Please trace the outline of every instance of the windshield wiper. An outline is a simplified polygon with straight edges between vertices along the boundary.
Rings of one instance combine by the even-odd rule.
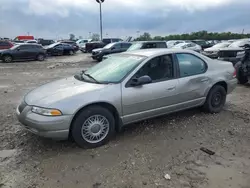
[[[97,83],[101,83],[98,81],[93,77],[89,74],[85,73],[85,71],[82,71],[82,74],[90,78],[96,82]]]

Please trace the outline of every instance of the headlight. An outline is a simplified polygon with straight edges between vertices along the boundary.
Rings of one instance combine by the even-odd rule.
[[[237,52],[237,56],[240,55],[244,55],[245,53],[245,51],[240,51],[242,52]]]
[[[50,109],[38,107],[33,106],[31,110],[32,112],[40,115],[49,116],[61,116],[62,114],[60,110],[56,109]]]

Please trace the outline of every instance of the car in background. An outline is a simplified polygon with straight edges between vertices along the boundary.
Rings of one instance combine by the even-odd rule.
[[[172,47],[172,48],[179,49],[194,50],[192,51],[200,52],[202,51],[202,47],[199,45],[195,43],[191,42],[182,42],[184,43],[180,43]]]
[[[72,45],[65,43],[58,42],[53,44],[52,44],[46,47],[45,48],[47,52],[48,55],[72,55],[76,53],[75,49]]]
[[[5,40],[0,40],[0,50],[7,49],[8,49],[14,46],[14,44],[9,41]]]
[[[19,41],[17,40],[21,41],[30,40],[34,40],[35,39],[34,36],[24,35],[26,36],[20,36],[14,37],[16,38],[13,40]]]
[[[170,48],[171,48],[176,45],[180,43],[184,43],[186,41],[180,40],[172,40],[165,42],[167,43],[167,47]]]
[[[54,40],[44,39],[40,39],[42,38],[38,39],[38,44],[41,44],[43,46],[47,46],[52,44],[56,42]]]
[[[201,46],[202,47],[202,51],[203,50],[212,46],[213,45],[204,40],[191,40],[191,42],[195,43]]]
[[[6,63],[9,63],[13,61],[20,60],[33,60],[44,61],[46,57],[46,51],[41,45],[35,44],[27,44],[26,43],[22,44],[16,45],[11,48],[7,50],[1,50],[0,53],[0,59]]]
[[[203,53],[202,51],[203,55],[207,55],[205,56],[215,59],[213,58],[218,58],[218,52],[222,49],[227,47],[232,43],[228,42],[223,42],[216,44],[213,46],[209,48],[204,49]]]
[[[85,44],[85,52],[91,53],[93,49],[102,48],[108,44],[111,43],[124,41],[122,39],[118,38],[105,38],[101,41],[95,41],[89,42]]]
[[[213,60],[193,51],[178,49],[147,49],[114,54],[100,63],[90,68],[86,71],[82,71],[78,74],[46,84],[31,91],[25,96],[16,110],[17,116],[24,128],[33,133],[44,137],[53,138],[59,140],[65,140],[71,137],[81,147],[87,147],[91,148],[100,146],[106,143],[115,135],[116,131],[129,124],[158,116],[196,107],[202,107],[206,111],[213,114],[221,112],[226,101],[227,95],[235,89],[237,82],[233,65],[229,62],[222,62],[217,60]]]
[[[77,52],[79,50],[79,46],[77,45],[75,41],[67,40],[64,40],[60,41],[60,43],[69,44],[72,46],[73,46],[74,50],[74,52]]]
[[[245,49],[250,47],[250,40],[246,39],[243,40],[238,40],[232,43],[226,48],[220,49],[218,53],[218,59],[226,61],[229,61],[233,63],[233,65],[234,65],[242,59],[245,55]]]
[[[80,39],[76,41],[77,46],[78,45],[85,44],[88,42],[91,42],[93,40],[91,39]]]
[[[165,41],[140,41],[136,42],[133,42],[131,46],[129,47],[127,51],[132,51],[141,49],[145,49],[160,48],[167,48],[167,45]]]
[[[100,48],[92,50],[92,59],[99,61],[102,61],[103,57],[104,56],[110,54],[118,53],[123,52],[125,52],[131,45],[131,43],[127,42],[117,42],[115,43],[111,43],[102,48]]]

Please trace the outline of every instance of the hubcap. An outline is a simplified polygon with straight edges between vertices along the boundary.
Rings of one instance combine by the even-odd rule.
[[[81,131],[83,139],[90,143],[97,143],[102,141],[107,135],[109,131],[109,122],[106,117],[105,117],[101,115],[94,115],[90,117],[83,123]]]
[[[70,51],[70,55],[73,55],[73,51]]]
[[[43,60],[45,58],[41,55],[39,55],[38,58],[39,60]]]
[[[12,57],[8,56],[6,57],[5,58],[6,63],[7,62],[11,62],[11,58]]]
[[[212,98],[212,105],[213,107],[217,107],[220,106],[222,100],[222,96],[220,92],[218,92],[214,94]]]

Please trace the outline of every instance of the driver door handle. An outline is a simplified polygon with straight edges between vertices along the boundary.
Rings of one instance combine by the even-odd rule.
[[[206,78],[204,78],[200,80],[202,81],[200,82],[206,82],[210,79]]]
[[[167,89],[168,91],[175,90],[176,87],[172,87]]]

